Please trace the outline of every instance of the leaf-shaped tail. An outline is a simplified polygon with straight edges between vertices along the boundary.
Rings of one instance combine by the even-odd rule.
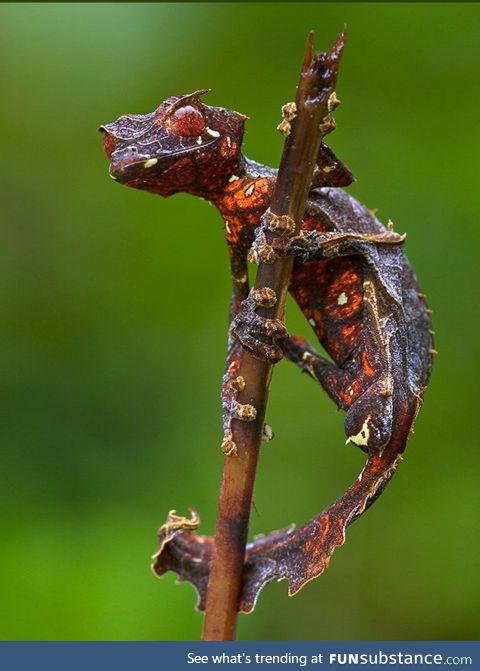
[[[265,585],[274,580],[287,580],[289,584],[289,596],[294,595],[309,581],[321,575],[327,566],[334,549],[344,543],[346,528],[364,512],[379,495],[395,471],[405,447],[410,427],[415,415],[415,409],[404,408],[405,412],[397,420],[396,432],[383,453],[370,455],[360,475],[341,497],[317,516],[301,527],[292,526],[284,530],[256,538],[246,549],[242,595],[239,610],[246,613],[253,612],[260,592]],[[198,515],[192,511],[192,519],[180,518],[170,513],[169,518],[159,532],[160,548],[154,556],[153,571],[159,577],[169,570],[175,571],[181,580],[190,581],[196,588],[199,594],[198,610],[204,610],[209,573],[214,541],[212,537],[199,536],[190,531],[199,524]]]

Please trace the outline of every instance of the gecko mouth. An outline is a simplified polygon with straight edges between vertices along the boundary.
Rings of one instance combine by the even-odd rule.
[[[112,178],[123,182],[137,178],[141,173],[144,177],[151,173],[157,175],[163,172],[178,160],[209,149],[212,145],[216,144],[216,140],[212,140],[201,145],[196,144],[177,151],[173,151],[162,153],[150,153],[142,152],[142,146],[131,145],[113,152],[110,157],[110,166],[109,171]]]

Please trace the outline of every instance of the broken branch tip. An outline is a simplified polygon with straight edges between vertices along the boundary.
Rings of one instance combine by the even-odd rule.
[[[311,29],[308,33],[307,38],[302,69],[302,73],[306,73],[310,69],[312,60],[313,47],[314,31]]]

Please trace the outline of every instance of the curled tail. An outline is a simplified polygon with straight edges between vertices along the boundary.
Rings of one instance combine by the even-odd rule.
[[[257,538],[246,547],[243,587],[238,611],[249,613],[254,610],[259,594],[265,585],[274,580],[287,580],[289,584],[289,596],[294,595],[309,581],[321,575],[327,566],[334,550],[345,542],[346,528],[362,514],[381,493],[395,471],[406,445],[410,429],[416,414],[416,409],[406,404],[398,414],[392,440],[381,454],[370,454],[360,475],[340,498],[300,528],[292,527]],[[208,580],[214,542],[213,537],[201,536],[191,531],[199,525],[199,517],[192,511],[192,519],[182,518],[170,513],[168,520],[159,530],[160,548],[154,556],[153,571],[159,577],[170,570],[177,573],[180,581],[190,581],[199,593],[198,610],[204,610]]]

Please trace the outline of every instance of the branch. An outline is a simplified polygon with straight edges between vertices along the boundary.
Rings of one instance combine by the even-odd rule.
[[[242,585],[248,525],[259,450],[273,365],[243,352],[239,374],[245,381],[245,386],[239,394],[238,403],[254,405],[257,413],[253,422],[234,421],[233,426],[233,437],[237,450],[237,458],[226,457],[220,496],[213,553],[208,585],[203,640],[230,640],[234,638]],[[294,106],[287,106],[283,129],[287,136],[270,208],[273,217],[285,217],[295,222],[295,234],[300,229],[317,157],[323,136],[333,128],[333,123],[328,115],[335,101],[334,91],[339,63],[346,34],[341,33],[330,51],[312,55],[313,32],[308,38]],[[253,289],[259,291],[267,287],[275,291],[276,301],[272,307],[258,308],[258,314],[266,318],[283,318],[288,285],[294,259],[290,257],[277,259],[273,264],[260,263]],[[267,244],[274,237],[275,233],[268,231]]]

